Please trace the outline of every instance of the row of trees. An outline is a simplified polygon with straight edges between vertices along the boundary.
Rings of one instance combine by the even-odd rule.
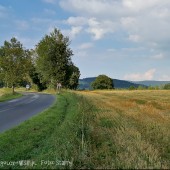
[[[164,84],[166,85],[156,86],[148,86],[150,87],[142,86],[138,86],[137,88],[133,86],[131,86],[130,85],[129,90],[170,90],[170,84]]]
[[[24,46],[15,38],[12,38],[9,42],[5,41],[3,46],[0,47],[0,80],[1,84],[3,84],[8,87],[12,87],[14,93],[14,88],[18,85],[24,85],[29,82],[34,84],[37,86],[38,90],[42,90],[48,87],[52,88],[56,88],[56,84],[61,83],[63,87],[72,89],[76,89],[78,85],[78,82],[80,74],[79,68],[75,66],[73,62],[71,61],[71,57],[73,54],[72,50],[69,48],[70,42],[69,38],[64,36],[58,29],[53,29],[55,30],[48,35],[45,35],[36,46],[35,50],[28,50],[22,47]]]
[[[164,86],[165,91],[166,90],[170,90],[170,83],[166,84]]]

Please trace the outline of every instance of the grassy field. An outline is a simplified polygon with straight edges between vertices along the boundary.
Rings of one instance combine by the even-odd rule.
[[[4,101],[13,99],[18,98],[22,96],[23,95],[19,93],[15,93],[13,96],[12,91],[12,89],[8,88],[0,88],[0,102],[3,102]]]
[[[160,90],[152,91],[147,91],[140,90],[136,91],[97,91],[81,92],[80,94],[86,97],[86,99],[92,103],[97,109],[97,117],[93,125],[95,128],[92,138],[95,142],[94,141],[93,152],[90,154],[93,159],[97,161],[96,166],[104,168],[143,168],[170,168],[170,99],[170,91],[164,91]]]
[[[57,95],[56,103],[49,109],[27,121],[19,126],[0,135],[0,168],[25,169],[77,168],[77,169],[84,168],[125,169],[129,168],[134,169],[166,169],[170,168],[170,147],[169,143],[170,139],[170,91],[157,90],[149,91],[142,90],[128,91],[123,90],[119,91],[93,91],[67,92]]]

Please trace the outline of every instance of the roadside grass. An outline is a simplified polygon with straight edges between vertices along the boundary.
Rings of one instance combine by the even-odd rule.
[[[22,94],[20,93],[15,92],[15,94],[12,94],[12,90],[8,88],[0,88],[0,102],[1,102],[9,100],[18,98],[22,96]]]
[[[85,145],[85,140],[86,136],[85,134],[88,129],[88,125],[93,119],[88,120],[85,116],[81,118],[82,112],[82,108],[88,110],[90,104],[84,102],[82,96],[79,96],[73,93],[64,93],[58,95],[55,104],[47,110],[32,118],[26,121],[20,125],[4,133],[0,134],[0,168],[17,169],[27,169],[31,168],[40,169],[45,168],[43,169],[51,168],[82,167],[82,162],[84,162]],[[22,166],[16,163],[12,164],[12,162],[24,160],[35,162],[35,166],[28,165]],[[61,161],[70,161],[70,163],[63,166]],[[11,162],[11,165],[4,164],[8,162]],[[81,104],[85,105],[81,108]],[[47,161],[51,161],[51,163],[47,163]]]
[[[42,91],[43,93],[47,93],[50,94],[48,93],[53,94],[57,94],[59,92],[57,90],[51,89],[47,89]],[[61,90],[64,91],[66,90]]]
[[[32,118],[26,121],[19,126],[4,133],[0,134],[0,168],[17,169],[63,169],[67,168],[78,169],[170,169],[170,147],[169,143],[170,139],[170,91],[144,91],[122,91],[83,91],[63,92],[57,95],[56,103],[47,110]],[[28,164],[21,166],[17,164],[13,165],[5,165],[5,161],[20,161],[25,159]],[[29,161],[35,165],[33,167]]]
[[[27,88],[22,87],[19,87],[15,88],[15,91],[18,92],[37,92],[37,90],[33,88],[32,88],[28,90],[25,89]]]

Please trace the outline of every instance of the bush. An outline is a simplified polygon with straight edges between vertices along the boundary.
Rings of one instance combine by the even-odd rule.
[[[169,90],[170,90],[170,82],[169,84],[165,84],[164,87],[164,89]]]
[[[134,90],[137,89],[133,86],[130,86],[129,89],[130,90]]]
[[[140,90],[145,90],[147,88],[141,85],[140,86],[139,85],[137,89]]]
[[[93,81],[91,85],[93,89],[113,89],[114,87],[113,80],[109,77],[105,75],[100,75],[94,80],[96,81]]]

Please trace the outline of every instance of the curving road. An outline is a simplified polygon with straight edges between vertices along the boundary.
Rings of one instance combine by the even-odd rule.
[[[5,131],[20,124],[22,122],[26,120],[47,108],[54,102],[55,98],[55,96],[47,94],[31,93],[23,93],[24,95],[23,97],[0,103],[0,133]]]

